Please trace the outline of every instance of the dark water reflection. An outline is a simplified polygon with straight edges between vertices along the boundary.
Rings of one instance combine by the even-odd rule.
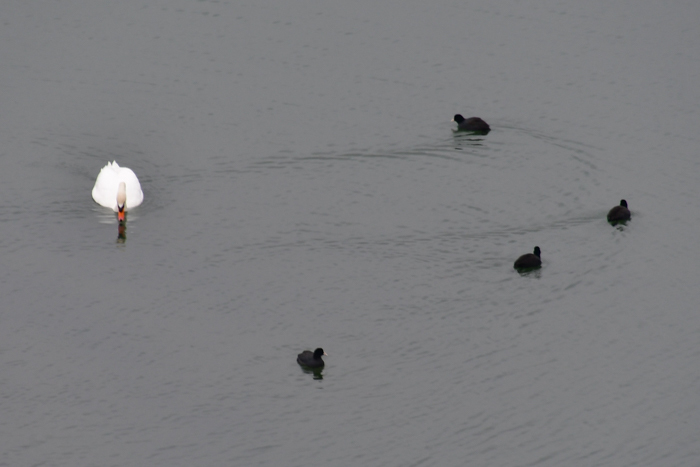
[[[322,376],[323,368],[318,369],[314,369],[306,367],[300,367],[303,372],[303,373],[307,374],[312,375],[314,380],[323,380],[323,374]]]
[[[526,269],[528,268],[520,269],[516,269],[517,273],[521,276],[534,278],[539,280],[542,276],[542,267],[537,267],[539,268],[534,268]]]
[[[119,222],[118,227],[118,232],[117,243],[121,243],[121,244],[125,243],[126,239],[126,220],[122,221],[124,222]]]

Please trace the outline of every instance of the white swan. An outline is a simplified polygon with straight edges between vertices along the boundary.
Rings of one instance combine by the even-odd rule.
[[[139,205],[143,202],[143,193],[139,181],[134,172],[130,169],[125,167],[120,167],[115,160],[114,162],[108,162],[106,166],[102,168],[97,178],[92,192],[92,196],[95,201],[103,207],[107,207],[118,213],[119,220],[123,221],[125,217],[124,212]]]

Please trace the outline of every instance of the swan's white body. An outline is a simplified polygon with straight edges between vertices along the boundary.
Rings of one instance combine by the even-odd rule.
[[[125,211],[140,205],[143,201],[143,193],[139,181],[134,172],[130,169],[125,167],[121,167],[115,162],[108,162],[106,166],[102,168],[97,178],[92,192],[92,196],[95,201],[102,206],[110,208],[115,212],[119,211],[119,204],[123,203]],[[120,190],[120,184],[124,184],[122,190]]]

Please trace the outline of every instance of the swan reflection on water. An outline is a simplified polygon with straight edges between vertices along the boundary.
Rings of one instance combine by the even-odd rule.
[[[121,244],[125,243],[126,239],[126,219],[125,217],[124,221],[120,221],[118,224],[118,236],[116,242],[117,243]]]

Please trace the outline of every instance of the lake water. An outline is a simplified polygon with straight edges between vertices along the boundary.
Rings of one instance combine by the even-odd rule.
[[[700,466],[700,286],[700,157],[700,35],[698,2],[508,1],[488,4],[450,0],[368,2],[155,0],[87,1],[8,1],[0,3],[0,255],[0,465],[5,466],[520,466]],[[90,195],[97,173],[111,159],[136,171],[146,200],[130,213],[121,240],[115,214],[95,204]],[[493,130],[486,136],[452,133],[455,113],[484,118]],[[317,347],[329,353],[322,374],[305,373],[295,362],[297,352]],[[522,276],[512,269],[513,260],[537,246],[542,248],[543,268]],[[610,226],[604,215],[624,197],[634,216],[626,226]]]

